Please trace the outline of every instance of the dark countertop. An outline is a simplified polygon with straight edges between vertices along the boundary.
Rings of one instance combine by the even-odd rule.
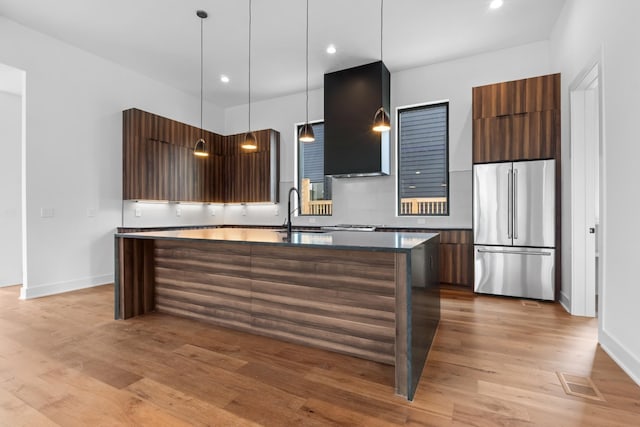
[[[354,249],[380,251],[407,252],[419,245],[435,237],[438,233],[392,232],[330,231],[321,233],[310,231],[292,231],[290,242],[286,238],[286,232],[270,229],[244,228],[222,228],[170,230],[126,233],[117,233],[116,237],[128,238],[213,241],[244,243],[257,243],[287,246],[314,247],[332,249]]]

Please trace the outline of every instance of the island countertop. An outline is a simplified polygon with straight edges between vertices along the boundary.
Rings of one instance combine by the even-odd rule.
[[[116,234],[116,237],[126,238],[149,239],[184,240],[271,244],[275,245],[315,247],[330,249],[354,249],[378,251],[408,252],[417,246],[435,237],[437,233],[344,231],[292,231],[290,241],[286,237],[286,232],[272,229],[238,228],[222,228],[172,230],[143,232],[125,233]]]

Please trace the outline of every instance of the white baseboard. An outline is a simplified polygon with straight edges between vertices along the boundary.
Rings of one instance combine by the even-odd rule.
[[[565,292],[561,292],[560,294],[560,298],[559,302],[562,307],[569,313],[571,314],[571,303],[570,299],[566,293]]]
[[[20,284],[14,284],[9,283],[5,284],[0,284],[0,288],[7,287],[16,286],[20,286]]]
[[[599,344],[608,355],[640,386],[640,359],[630,351],[616,339],[602,329],[599,334]]]
[[[47,284],[31,287],[21,287],[20,299],[29,299],[36,298],[63,293],[111,283],[114,281],[113,274],[104,274],[106,275],[94,276],[70,281]]]

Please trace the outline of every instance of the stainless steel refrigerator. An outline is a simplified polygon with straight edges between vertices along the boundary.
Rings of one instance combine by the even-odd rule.
[[[555,159],[473,165],[474,282],[474,292],[546,300],[554,300],[555,293]]]

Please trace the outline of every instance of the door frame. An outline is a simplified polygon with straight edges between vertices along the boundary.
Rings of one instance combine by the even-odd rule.
[[[597,313],[602,313],[603,287],[603,260],[605,255],[602,249],[605,232],[603,218],[605,214],[603,177],[604,133],[604,119],[602,73],[602,52],[586,66],[569,87],[570,116],[571,208],[571,256],[570,260],[571,274],[570,314],[579,316],[596,317]],[[598,196],[599,223],[595,234],[588,234],[587,229],[596,225],[586,215],[585,208],[589,193],[595,191]],[[587,164],[591,160],[595,160],[598,172],[597,182],[589,179],[591,173]],[[587,280],[587,276],[592,274],[593,281]],[[593,266],[588,265],[589,259],[593,260]],[[596,253],[599,259],[596,265]]]

